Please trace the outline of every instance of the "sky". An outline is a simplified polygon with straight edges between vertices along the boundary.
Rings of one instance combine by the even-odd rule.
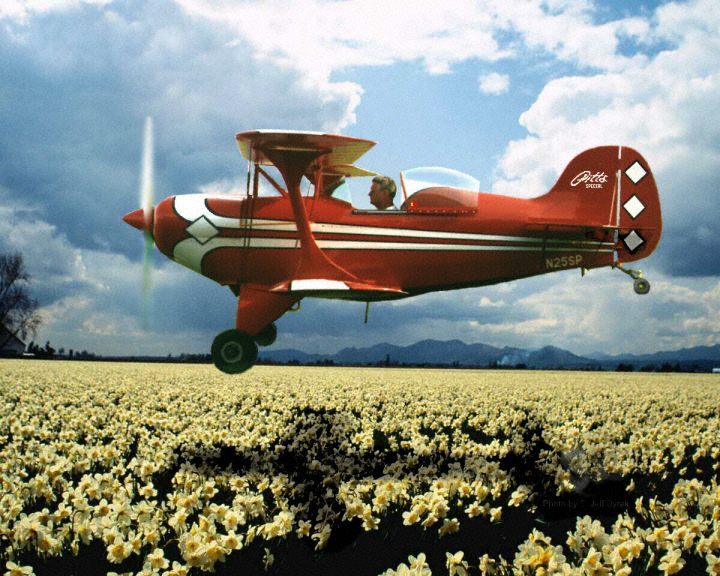
[[[364,325],[364,304],[304,299],[301,311],[281,317],[275,347],[331,353],[345,347],[390,342],[403,346],[428,337],[535,349],[550,344],[579,353],[640,353],[720,343],[720,255],[718,193],[720,166],[720,4],[715,0],[679,2],[636,2],[576,0],[393,0],[215,1],[211,0],[1,0],[0,5],[0,252],[20,251],[33,278],[32,290],[44,319],[35,341],[104,355],[206,353],[216,334],[234,325],[235,300],[230,291],[154,253],[152,298],[144,322],[141,287],[143,239],[120,218],[137,207],[143,123],[148,114],[155,120],[155,198],[207,190],[230,190],[242,184],[247,168],[234,143],[235,132],[260,128],[323,131],[371,139],[378,143],[358,164],[392,176],[415,166],[445,166],[477,176],[484,191],[527,198],[548,190],[572,156],[593,145],[616,144],[637,148],[651,164],[660,192],[664,225],[660,246],[639,266],[653,285],[649,296],[635,295],[630,278],[610,268],[593,270],[582,279],[576,269],[485,288],[435,293],[400,301],[374,304]],[[366,202],[364,189],[354,192],[357,205]]]

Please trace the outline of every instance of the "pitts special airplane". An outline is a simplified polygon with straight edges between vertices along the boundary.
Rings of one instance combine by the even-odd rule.
[[[277,335],[274,321],[306,297],[332,298],[367,302],[404,298],[434,291],[489,285],[571,268],[587,269],[612,266],[633,277],[635,292],[645,295],[651,287],[639,271],[623,268],[623,264],[649,256],[660,240],[662,224],[657,186],[646,160],[635,149],[619,146],[603,146],[584,151],[572,160],[550,191],[536,198],[524,199],[480,192],[476,179],[448,169],[417,169],[400,173],[401,206],[390,210],[356,209],[334,186],[345,178],[375,175],[353,165],[375,142],[334,134],[257,130],[235,135],[242,155],[248,160],[247,193],[240,195],[189,194],[168,197],[153,208],[151,200],[123,219],[153,238],[159,250],[169,258],[229,288],[238,298],[235,328],[218,334],[211,347],[216,367],[227,373],[241,373],[257,361],[258,347],[273,344]],[[276,197],[259,194],[261,177],[277,191]],[[284,181],[284,188],[264,167],[274,165]],[[300,190],[304,177],[310,182],[306,196]]]

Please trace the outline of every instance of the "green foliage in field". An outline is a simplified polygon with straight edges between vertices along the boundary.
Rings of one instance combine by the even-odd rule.
[[[700,562],[708,574],[720,574],[720,490],[716,479],[720,463],[720,388],[712,377],[651,374],[448,371],[258,367],[243,377],[228,377],[206,366],[0,361],[0,541],[8,575],[33,571],[20,560],[82,554],[90,546],[101,542],[107,565],[121,571],[172,576],[214,570],[251,547],[285,539],[305,540],[320,552],[327,548],[344,525],[360,527],[361,533],[376,533],[393,524],[434,534],[446,562],[432,567],[437,573],[558,574],[673,574],[690,562]],[[470,522],[479,521],[502,528],[509,514],[541,519],[551,516],[553,507],[582,503],[589,490],[606,482],[618,484],[631,509],[619,509],[613,526],[605,526],[588,515],[578,516],[560,540],[536,529],[526,531],[511,558],[494,556],[492,543],[479,543],[473,554],[442,546]],[[386,573],[430,574],[428,558],[419,553]],[[267,547],[264,560],[270,568],[274,555]]]

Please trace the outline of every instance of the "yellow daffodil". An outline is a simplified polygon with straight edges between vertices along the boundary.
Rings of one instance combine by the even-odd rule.
[[[673,548],[660,558],[660,562],[658,567],[666,576],[678,573],[684,567],[685,563],[681,556],[681,550]]]
[[[449,576],[467,576],[468,562],[463,560],[464,553],[462,550],[455,553],[446,552],[446,566],[449,572]]]
[[[6,576],[34,576],[34,569],[30,566],[22,566],[18,565],[11,561],[8,561],[6,565],[6,572],[3,574]]]

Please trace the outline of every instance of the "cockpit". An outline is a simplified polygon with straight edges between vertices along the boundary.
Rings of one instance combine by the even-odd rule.
[[[415,213],[450,213],[476,211],[480,189],[480,181],[472,176],[452,169],[441,167],[419,167],[401,172],[394,201],[396,207],[400,212]],[[358,211],[372,211],[372,207],[367,207],[367,191],[369,187],[370,178],[342,179],[332,190],[331,197],[352,204]]]
[[[456,170],[442,167],[419,167],[400,172],[394,203],[397,212],[416,213],[458,213],[473,212],[477,210],[480,188],[480,181],[472,176]],[[324,175],[320,190],[321,195],[350,204],[357,212],[375,212],[368,199],[368,191],[372,180],[370,176],[353,174],[346,177],[337,175]],[[281,179],[274,174],[274,167],[268,167],[262,170],[265,182],[260,184],[260,195],[276,195],[284,192],[278,183]],[[307,195],[315,194],[315,183],[304,177],[302,188]]]

